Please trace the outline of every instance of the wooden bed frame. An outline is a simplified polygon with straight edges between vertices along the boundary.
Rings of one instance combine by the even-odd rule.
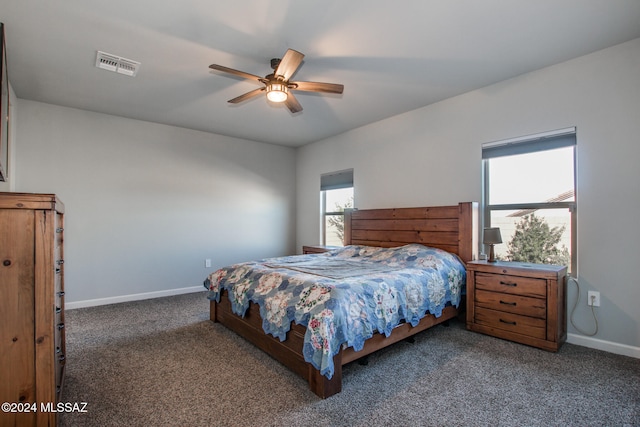
[[[465,202],[452,206],[363,210],[349,210],[345,212],[345,245],[362,245],[386,247],[394,247],[412,243],[418,243],[443,249],[456,254],[465,262],[477,259],[478,237],[478,202]],[[340,392],[342,388],[342,366],[410,336],[457,316],[460,309],[450,306],[446,307],[439,318],[428,313],[415,328],[406,322],[395,328],[389,337],[378,333],[366,341],[363,350],[356,352],[352,347],[342,348],[334,358],[335,372],[330,380],[304,359],[302,351],[306,327],[293,323],[285,341],[281,341],[263,331],[258,305],[251,302],[244,318],[233,314],[226,290],[221,296],[221,302],[210,301],[210,319],[226,326],[258,347],[308,381],[311,390],[321,398],[326,398]]]

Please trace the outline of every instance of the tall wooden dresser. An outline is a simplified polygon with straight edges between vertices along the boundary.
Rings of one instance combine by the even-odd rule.
[[[2,425],[13,425],[54,426],[57,421],[54,409],[61,396],[65,361],[63,232],[64,206],[54,194],[0,193],[0,402],[16,404],[1,413]]]

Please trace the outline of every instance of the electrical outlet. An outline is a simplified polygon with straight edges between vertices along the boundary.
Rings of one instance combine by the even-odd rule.
[[[588,298],[587,305],[590,306],[599,307],[600,305],[600,292],[594,291],[588,291]]]
[[[205,259],[205,268],[210,268],[211,266],[211,259]]]

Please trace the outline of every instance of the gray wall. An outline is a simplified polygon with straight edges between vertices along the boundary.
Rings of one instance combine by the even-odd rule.
[[[289,254],[294,251],[295,215],[295,153],[293,149],[271,145],[19,99],[18,103],[17,140],[15,147],[15,191],[57,193],[66,206],[65,263],[66,303],[99,299],[103,302],[117,302],[119,297],[201,286],[208,272],[227,264],[256,258]],[[212,268],[205,268],[205,258],[212,258]]]
[[[578,276],[582,291],[575,317],[576,324],[583,330],[593,330],[593,320],[586,304],[586,290],[601,291],[601,306],[596,311],[601,328],[595,339],[586,341],[570,324],[570,341],[597,347],[604,340],[606,348],[640,357],[640,287],[635,269],[640,249],[640,229],[638,225],[640,172],[640,38],[630,42],[534,72],[366,126],[344,134],[303,147],[297,152],[297,246],[319,242],[319,182],[321,173],[354,168],[355,206],[359,208],[394,207],[450,204],[481,199],[481,143],[577,126]],[[575,284],[568,285],[570,309],[576,298]]]

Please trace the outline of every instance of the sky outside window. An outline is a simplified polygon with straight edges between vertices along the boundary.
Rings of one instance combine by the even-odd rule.
[[[352,202],[353,196],[353,189],[352,187],[346,188],[326,191],[326,212],[335,212],[341,210],[337,208],[337,206],[344,207],[348,202]]]
[[[489,198],[489,205],[504,204],[546,202],[574,189],[574,174],[573,147],[565,147],[559,149],[509,156],[499,157],[490,159],[489,176],[491,187]],[[574,195],[561,201],[575,201]]]

